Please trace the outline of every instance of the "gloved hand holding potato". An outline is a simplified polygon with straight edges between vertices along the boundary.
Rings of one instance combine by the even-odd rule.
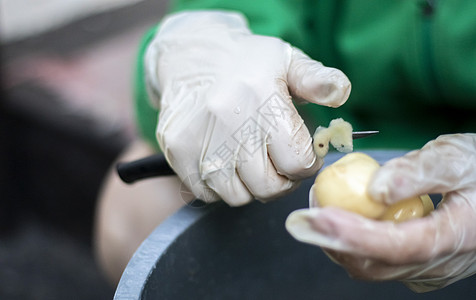
[[[350,91],[350,82],[340,70],[325,67],[320,63],[311,59],[300,50],[277,38],[255,35],[249,29],[245,19],[241,14],[221,11],[197,11],[173,14],[165,18],[147,51],[145,61],[146,79],[151,99],[160,110],[157,132],[158,142],[170,166],[195,196],[207,202],[221,199],[234,206],[246,204],[253,199],[268,200],[293,190],[301,179],[314,175],[322,165],[322,160],[316,157],[313,151],[310,133],[293,105],[290,94],[297,98],[322,105],[334,107],[342,105],[348,98]]]
[[[422,218],[418,218],[399,223],[377,220],[334,207],[320,207],[293,212],[287,219],[287,229],[296,239],[322,247],[331,258],[345,268],[352,277],[369,280],[401,280],[414,291],[423,292],[438,289],[476,273],[476,134],[471,134],[443,135],[428,143],[420,150],[411,152],[404,156],[387,162],[375,172],[367,189],[369,196],[380,205],[390,206],[404,199],[426,194],[444,194],[443,199],[436,210]]]

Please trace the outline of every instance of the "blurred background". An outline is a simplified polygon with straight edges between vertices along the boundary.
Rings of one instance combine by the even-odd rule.
[[[135,132],[132,109],[132,79],[137,48],[143,32],[158,21],[165,12],[167,1],[135,0],[44,0],[40,2],[31,0],[0,0],[1,76],[2,93],[0,103],[0,299],[112,299],[115,287],[107,282],[96,265],[92,252],[92,230],[96,197],[103,177],[113,161],[127,143],[134,138]]]

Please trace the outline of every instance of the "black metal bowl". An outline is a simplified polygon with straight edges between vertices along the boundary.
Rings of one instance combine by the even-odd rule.
[[[232,208],[223,203],[218,203],[201,208],[185,207],[162,223],[143,243],[136,252],[125,270],[116,291],[114,299],[271,299],[399,299],[471,299],[476,293],[476,285],[473,278],[464,280],[438,291],[417,295],[398,282],[364,282],[351,279],[342,268],[330,261],[326,255],[317,247],[301,243],[292,238],[285,229],[284,224],[289,213],[300,208],[308,207],[308,191],[313,182],[312,178],[303,182],[300,188],[289,195],[270,203],[263,204],[256,201],[243,207]],[[403,155],[403,151],[368,151],[367,153],[382,163],[391,158]],[[327,165],[343,156],[339,153],[330,153],[326,158]]]

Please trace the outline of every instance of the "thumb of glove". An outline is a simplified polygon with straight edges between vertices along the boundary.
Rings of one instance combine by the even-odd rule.
[[[300,50],[293,47],[292,50],[291,60],[288,71],[287,78],[289,88],[292,95],[303,100],[325,106],[334,107],[338,107],[345,103],[349,96],[351,89],[351,83],[344,73],[338,69],[326,67],[321,63],[310,58]]]
[[[413,151],[402,157],[391,160],[381,167],[375,174],[369,186],[369,193],[375,200],[385,202],[391,204],[403,199],[418,195],[429,193],[446,193],[476,186],[476,155],[476,134],[455,134],[453,135],[443,135],[434,140],[427,143],[421,150]]]

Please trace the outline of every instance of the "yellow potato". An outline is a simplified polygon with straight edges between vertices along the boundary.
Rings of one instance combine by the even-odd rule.
[[[390,206],[373,200],[367,193],[367,187],[371,178],[374,173],[380,166],[377,161],[363,153],[355,152],[346,155],[331,165],[322,170],[317,177],[311,191],[311,201],[310,206],[334,206],[351,211],[372,219],[389,220],[396,222],[400,222],[424,216],[433,210],[433,204],[428,195],[404,200]]]
[[[379,219],[382,220],[388,220],[393,221],[398,223],[428,215],[432,211],[435,209],[433,203],[428,195],[422,195],[424,196],[410,198],[408,199],[402,200],[388,207],[384,213]]]

